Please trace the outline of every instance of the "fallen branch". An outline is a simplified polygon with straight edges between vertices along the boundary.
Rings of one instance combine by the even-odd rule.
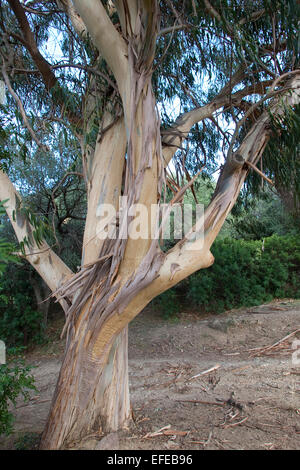
[[[172,435],[170,436],[186,436],[188,433],[188,431],[183,431],[171,429],[167,430],[166,429],[163,433],[164,435],[168,436]]]
[[[288,340],[300,332],[300,329],[298,329],[286,336],[280,340],[269,346],[249,349],[248,352],[252,352],[249,354],[252,356],[258,356],[271,353],[282,350],[283,349],[290,349],[288,345],[289,344],[285,344]]]

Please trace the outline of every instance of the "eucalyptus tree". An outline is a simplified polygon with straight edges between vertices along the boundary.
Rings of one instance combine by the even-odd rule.
[[[9,135],[5,140],[3,169],[0,174],[0,195],[19,241],[23,243],[25,256],[45,281],[65,310],[66,347],[61,369],[42,440],[41,448],[59,449],[94,431],[107,432],[121,428],[130,418],[127,352],[127,325],[151,300],[197,270],[210,266],[214,260],[210,248],[234,204],[249,174],[253,172],[270,182],[276,167],[280,167],[280,154],[274,151],[266,166],[263,158],[271,141],[280,134],[295,136],[297,128],[300,96],[299,45],[299,5],[295,0],[257,0],[252,2],[229,0],[154,1],[146,0],[83,0],[37,1],[1,0],[1,44],[2,78],[7,87],[8,104],[1,108],[6,126],[18,126],[17,135]],[[26,158],[29,162],[33,151],[43,156],[53,151],[44,131],[49,125],[56,133],[63,129],[77,138],[81,154],[81,170],[85,184],[87,206],[81,266],[78,272],[72,272],[43,237],[38,224],[24,208],[20,195],[9,178],[12,152],[18,154],[32,142]],[[221,160],[215,192],[203,216],[185,236],[168,251],[162,251],[159,240],[164,219],[151,216],[150,206],[157,207],[163,202],[166,186],[174,192],[169,209],[192,187],[200,171],[210,173],[217,171]],[[103,206],[115,209],[115,231],[110,232],[109,218],[103,226]],[[131,227],[143,227],[143,236],[127,236],[128,219]],[[172,107],[180,108],[178,117],[174,121]]]

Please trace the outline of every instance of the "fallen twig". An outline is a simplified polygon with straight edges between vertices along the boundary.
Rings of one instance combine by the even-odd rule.
[[[229,428],[234,427],[243,423],[248,420],[249,417],[248,416],[246,417],[240,421],[235,423],[231,423],[226,425],[221,426],[225,429]]]
[[[214,405],[218,406],[222,406],[226,405],[226,402],[214,402],[198,400],[182,400],[178,399],[174,401],[181,402],[183,402],[199,404]]]
[[[150,438],[158,436],[163,435],[163,431],[168,430],[166,429],[170,429],[171,425],[168,425],[154,432],[150,432],[146,434],[143,438],[144,439]]]
[[[188,433],[188,431],[183,431],[172,429],[170,429],[171,425],[168,425],[156,431],[148,433],[144,436],[143,435],[143,439],[146,439],[161,436],[186,436]]]
[[[171,429],[168,429],[163,432],[164,435],[168,436],[172,435],[170,436],[186,436],[188,433],[188,431],[183,431]]]
[[[196,378],[210,373],[220,368],[221,366],[222,365],[218,364],[213,367],[202,372],[196,375],[195,375],[188,380],[192,380]]]

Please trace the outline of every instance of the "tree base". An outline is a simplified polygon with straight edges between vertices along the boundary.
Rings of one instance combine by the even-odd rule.
[[[40,449],[47,450],[55,450],[77,446],[89,436],[112,433],[128,425],[131,417],[128,378],[128,328],[126,327],[115,339],[110,349],[106,365],[101,368],[97,359],[88,355],[82,354],[74,359],[74,343],[71,350],[67,350],[64,358],[50,411],[40,445]]]

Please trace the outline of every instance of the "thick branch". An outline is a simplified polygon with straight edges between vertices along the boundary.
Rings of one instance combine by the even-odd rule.
[[[45,84],[47,89],[51,89],[56,83],[57,79],[51,69],[50,65],[44,58],[39,51],[33,34],[30,28],[24,9],[19,0],[8,0],[11,7],[16,17],[23,35],[23,42],[26,47],[30,53],[35,63],[42,75]]]
[[[57,4],[66,12],[69,17],[74,29],[80,38],[81,37],[86,37],[87,35],[87,30],[85,25],[81,18],[75,10],[74,5],[73,5],[71,0],[57,0]]]
[[[119,199],[121,192],[123,169],[125,161],[126,143],[126,135],[124,121],[123,117],[115,121],[112,115],[107,111],[103,121],[104,127],[112,126],[102,135],[104,136],[99,135],[96,147],[88,166],[89,170],[87,174],[88,188],[88,207],[83,245],[83,256],[82,263],[89,263],[97,259],[104,241],[97,237],[97,219],[97,209],[100,204],[110,204],[118,211]]]
[[[112,71],[117,81],[121,96],[124,89],[123,85],[124,81],[124,77],[127,71],[127,64],[128,62],[126,56],[128,52],[126,44],[112,23],[102,3],[100,0],[73,0],[73,2],[77,11],[83,20],[91,36],[95,45],[98,49],[101,55],[105,60]]]
[[[131,37],[134,33],[137,15],[138,15],[138,0],[131,0],[129,5],[127,1],[121,0],[115,0],[114,2],[120,21],[122,31],[125,37]]]

